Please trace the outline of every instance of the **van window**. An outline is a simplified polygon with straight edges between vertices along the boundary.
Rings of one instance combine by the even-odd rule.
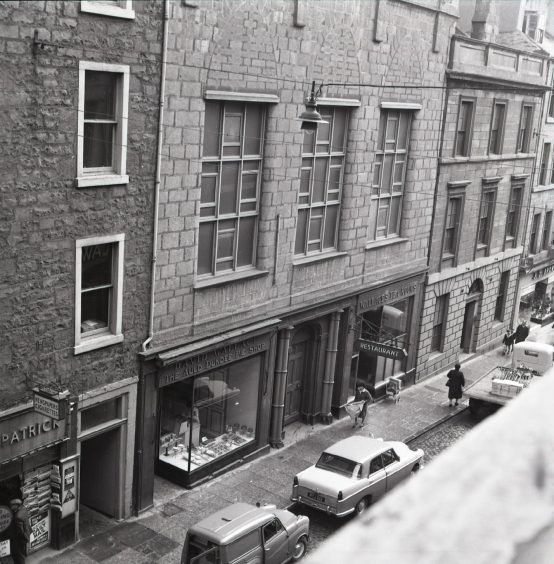
[[[218,550],[215,546],[189,559],[190,564],[219,564],[221,561],[218,556]]]
[[[263,528],[263,536],[264,544],[268,542],[272,538],[284,529],[280,521],[276,517],[274,520],[267,524]]]
[[[247,554],[260,546],[260,538],[259,529],[256,529],[246,534],[234,542],[227,546],[227,555],[229,562],[233,562],[238,559],[238,558]]]

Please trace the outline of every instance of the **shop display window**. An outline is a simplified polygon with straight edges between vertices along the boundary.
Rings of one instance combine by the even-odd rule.
[[[261,356],[255,356],[223,368],[164,387],[161,392],[159,460],[187,471],[192,471],[211,463],[255,441],[258,410],[258,385],[261,366]]]

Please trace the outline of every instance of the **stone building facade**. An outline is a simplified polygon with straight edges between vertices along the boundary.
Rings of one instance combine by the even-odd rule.
[[[336,416],[353,393],[357,378],[382,396],[392,375],[408,385],[414,381],[419,322],[427,263],[443,104],[443,89],[449,44],[456,20],[456,2],[387,1],[312,2],[283,0],[214,3],[202,0],[194,3],[169,2],[162,180],[159,194],[155,294],[150,336],[144,348],[140,386],[138,507],[144,509],[151,503],[154,472],[188,487],[281,443],[288,425],[296,421],[308,424]],[[298,117],[313,86],[323,121],[315,132],[303,131]]]
[[[514,308],[517,293],[519,268],[524,249],[535,158],[539,147],[540,117],[548,70],[548,55],[521,36],[498,33],[493,2],[477,2],[471,38],[461,33],[453,37],[447,76],[447,93],[429,264],[419,345],[418,378],[423,378],[498,342],[508,327],[515,324],[517,312]]]
[[[33,531],[29,551],[33,551],[48,543],[58,547],[74,541],[79,527],[79,507],[75,500],[119,519],[131,515],[136,403],[139,364],[137,353],[147,334],[152,244],[153,199],[159,107],[162,6],[153,0],[141,2],[2,2],[0,6],[0,113],[2,120],[0,171],[0,251],[1,255],[0,282],[0,426],[3,437],[0,465],[0,503],[5,505],[11,497],[22,497],[30,512]],[[33,411],[32,390],[37,387],[48,396],[41,407],[62,402],[61,412]],[[60,492],[60,473],[65,473],[67,489]]]

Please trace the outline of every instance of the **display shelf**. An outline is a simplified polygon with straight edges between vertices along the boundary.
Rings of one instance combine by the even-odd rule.
[[[190,467],[188,461],[188,454],[187,445],[178,440],[174,442],[170,441],[160,445],[160,451],[159,460],[187,471],[193,471],[222,457],[254,441],[254,434],[251,435],[232,432],[221,435],[214,439],[206,441],[200,446],[192,449]]]

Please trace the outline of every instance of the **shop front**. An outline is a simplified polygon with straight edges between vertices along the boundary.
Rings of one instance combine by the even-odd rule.
[[[158,354],[157,391],[157,440],[155,456],[155,473],[179,484],[189,487],[251,457],[268,448],[268,436],[273,377],[274,332],[271,332],[206,348],[196,345],[175,355],[175,351]]]
[[[540,324],[545,324],[554,321],[554,264],[542,265],[527,272],[522,271],[520,281],[520,292],[518,318]]]
[[[356,333],[353,347],[350,388],[353,394],[357,382],[361,382],[378,397],[382,396],[391,377],[400,378],[405,385],[414,382],[418,328],[418,312],[420,311],[424,277],[420,275],[371,290],[359,296],[356,314]]]
[[[78,466],[77,457],[72,453],[74,441],[71,437],[70,413],[65,411],[60,418],[60,412],[50,414],[44,410],[38,411],[27,405],[4,412],[0,417],[0,514],[2,518],[0,524],[0,555],[7,556],[13,548],[10,501],[16,498],[21,500],[28,513],[31,532],[29,542],[23,550],[29,555],[47,546],[62,548],[75,541],[76,535],[74,499],[77,495],[77,482],[73,488],[66,488],[63,481],[64,471],[71,467],[75,473]]]

